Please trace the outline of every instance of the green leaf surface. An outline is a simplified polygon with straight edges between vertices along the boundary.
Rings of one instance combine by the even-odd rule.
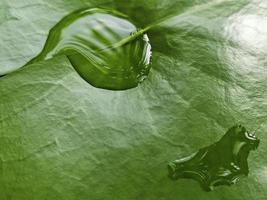
[[[110,199],[119,200],[137,199],[156,200],[265,200],[267,196],[267,150],[266,146],[267,94],[267,0],[233,1],[229,0],[199,1],[121,1],[79,1],[54,0],[38,1],[0,0],[0,75],[19,68],[41,51],[49,31],[63,16],[74,10],[84,7],[104,7],[113,8],[128,15],[138,26],[143,27],[163,19],[161,23],[147,33],[151,41],[153,56],[152,69],[146,81],[136,88],[125,91],[111,91],[95,88],[86,82],[79,76],[65,56],[55,58],[27,66],[0,78],[0,200],[43,200],[47,199],[64,200]],[[188,155],[202,147],[212,144],[220,138],[228,128],[237,122],[241,123],[250,131],[262,125],[257,131],[261,144],[258,150],[251,153],[248,160],[250,172],[248,177],[244,177],[235,185],[230,187],[222,186],[209,193],[202,191],[197,182],[190,180],[171,181],[167,176],[167,163],[171,160]],[[171,18],[164,18],[170,13],[174,13]]]

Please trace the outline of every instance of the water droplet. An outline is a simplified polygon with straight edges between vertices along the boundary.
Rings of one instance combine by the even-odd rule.
[[[217,142],[209,146],[202,148],[197,152],[185,158],[175,160],[169,163],[168,167],[169,173],[169,177],[175,180],[181,178],[191,178],[197,180],[201,185],[204,190],[208,191],[212,190],[214,186],[223,185],[231,185],[236,183],[240,176],[244,175],[248,175],[249,172],[247,159],[250,151],[254,150],[258,147],[259,143],[259,139],[255,137],[250,137],[244,126],[236,125],[229,129],[223,137]]]
[[[100,9],[87,9],[77,11],[63,18],[50,32],[44,48],[40,54],[28,63],[33,63],[42,60],[46,60],[58,55],[66,55],[73,66],[82,78],[95,87],[114,90],[122,90],[135,87],[146,78],[150,70],[151,48],[148,37],[142,29],[138,29],[128,20],[126,16],[115,11],[111,11]]]

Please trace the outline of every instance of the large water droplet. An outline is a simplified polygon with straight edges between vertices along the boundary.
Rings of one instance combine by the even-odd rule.
[[[139,30],[128,20],[126,16],[117,12],[100,9],[87,9],[77,11],[65,17],[51,30],[43,51],[29,63],[33,63],[42,60],[46,60],[58,55],[66,55],[73,66],[83,79],[95,87],[116,90],[122,90],[135,87],[146,78],[150,70],[151,48],[148,37],[143,30]]]
[[[241,175],[248,175],[249,172],[247,159],[250,151],[256,149],[259,144],[259,139],[257,139],[254,133],[248,133],[244,127],[240,125],[236,125],[228,130],[224,136],[217,142],[209,146],[200,149],[198,152],[194,153],[190,156],[170,162],[168,166],[169,172],[169,177],[174,180],[180,178],[191,178],[196,180],[200,183],[204,190],[208,191],[212,190],[214,186],[223,185],[230,185],[234,184],[238,180]]]

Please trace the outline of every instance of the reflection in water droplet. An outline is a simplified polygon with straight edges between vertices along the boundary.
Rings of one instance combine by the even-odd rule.
[[[35,58],[28,63],[33,63],[42,60],[46,60],[58,55],[66,55],[73,66],[83,79],[95,87],[116,90],[122,90],[135,87],[146,78],[150,70],[151,48],[148,37],[143,30],[138,30],[132,23],[128,21],[124,15],[114,11],[109,11],[101,9],[87,9],[77,11],[65,17],[51,30],[43,51]]]
[[[191,178],[197,180],[201,185],[204,190],[208,191],[212,190],[214,186],[223,185],[230,185],[234,184],[238,180],[241,175],[248,175],[249,172],[247,160],[250,150],[254,150],[259,146],[259,141],[254,134],[249,134],[244,127],[240,125],[236,125],[228,130],[224,136],[217,142],[209,146],[202,148],[197,152],[188,157],[176,160],[169,163],[168,167],[169,173],[169,177],[175,180],[179,178]]]

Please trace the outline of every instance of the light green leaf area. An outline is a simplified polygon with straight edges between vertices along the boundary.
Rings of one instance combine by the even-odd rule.
[[[267,118],[267,5],[266,1],[168,1],[102,1],[38,1],[0,0],[0,69],[2,74],[20,68],[14,72],[0,78],[0,200],[44,200],[48,199],[63,200],[114,200],[242,200],[265,200],[267,196],[267,150],[266,146]],[[112,91],[95,88],[83,80],[74,69],[66,57],[62,56],[19,68],[41,51],[50,28],[69,12],[85,6],[94,7],[99,5],[114,8],[130,16],[137,25],[144,27],[160,17],[166,16],[168,9],[178,11],[173,17],[164,20],[154,28],[148,31],[153,53],[152,68],[148,78],[136,88],[124,91]],[[189,155],[200,148],[215,143],[234,123],[242,123],[250,132],[261,125],[256,134],[261,140],[258,150],[252,151],[248,159],[250,172],[248,177],[241,178],[237,185],[216,187],[212,192],[204,192],[196,181],[188,179],[173,181],[167,177],[167,163],[175,158]]]

